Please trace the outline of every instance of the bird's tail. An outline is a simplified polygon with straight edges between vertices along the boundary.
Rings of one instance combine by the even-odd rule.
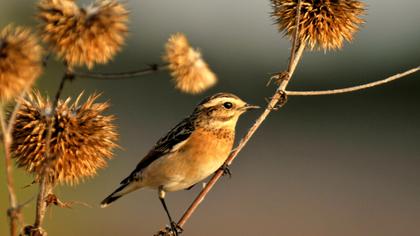
[[[112,193],[101,202],[101,208],[104,208],[111,204],[111,203],[115,201],[126,194],[127,194],[139,188],[139,186],[136,186],[136,184],[132,182],[129,182],[122,184]]]

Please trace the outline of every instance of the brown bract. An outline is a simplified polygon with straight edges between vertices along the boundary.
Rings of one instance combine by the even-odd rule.
[[[95,175],[97,169],[106,166],[106,161],[112,157],[118,136],[115,125],[113,124],[114,116],[110,115],[104,115],[103,112],[109,107],[108,103],[95,103],[98,95],[90,96],[84,104],[79,102],[81,95],[72,103],[70,97],[64,101],[60,100],[57,107],[55,116],[50,145],[50,155],[46,159],[46,140],[48,125],[47,117],[51,110],[51,103],[36,92],[23,101],[17,115],[12,135],[13,137],[13,143],[11,148],[13,156],[16,160],[18,166],[24,168],[30,173],[35,174],[35,181],[39,181],[43,173],[47,173],[47,180],[51,183],[64,182],[70,184],[74,184],[84,177]],[[48,171],[44,171],[45,165],[49,166]]]
[[[174,79],[176,88],[184,92],[194,94],[199,93],[213,86],[217,81],[217,77],[209,68],[207,64],[203,59],[200,52],[190,47],[189,43],[185,35],[178,33],[171,36],[166,44],[166,53],[163,59],[169,62],[169,68]]]
[[[361,17],[365,12],[365,4],[359,1],[353,0],[301,0],[301,11],[299,29],[299,41],[307,43],[310,49],[320,48],[326,50],[337,49],[342,48],[344,40],[351,41],[355,32],[359,29],[359,25],[365,22]],[[295,24],[298,0],[271,0],[273,9],[272,15],[281,31],[285,30],[289,36],[293,36]]]
[[[20,94],[25,89],[32,85],[34,81],[38,78],[42,71],[42,48],[38,43],[37,38],[32,34],[30,30],[22,27],[14,27],[10,25],[2,30],[0,34],[0,100],[8,100]]]
[[[38,5],[39,10],[38,17],[43,21],[40,25],[42,38],[55,52],[71,66],[76,66],[85,65],[91,69],[96,63],[101,64],[107,63],[121,49],[128,31],[127,23],[128,19],[128,12],[123,5],[116,0],[99,0],[85,8],[80,8],[71,0],[41,0]]]

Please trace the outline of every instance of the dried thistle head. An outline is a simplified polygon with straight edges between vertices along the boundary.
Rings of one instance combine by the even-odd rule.
[[[38,5],[39,10],[38,17],[43,21],[40,25],[42,38],[60,58],[64,59],[70,66],[78,66],[85,65],[91,69],[96,63],[101,64],[107,63],[121,49],[128,31],[127,23],[128,19],[128,12],[123,5],[116,0],[99,0],[85,8],[79,8],[73,0],[41,0]]]
[[[217,81],[217,77],[210,69],[207,64],[203,59],[200,52],[194,49],[190,46],[186,36],[180,33],[176,33],[170,37],[166,45],[166,53],[163,59],[169,62],[169,68],[174,79],[176,88],[184,92],[194,94],[199,93],[214,85]]]
[[[8,100],[20,94],[25,89],[32,85],[34,81],[38,78],[42,71],[42,48],[38,43],[37,38],[32,34],[30,30],[22,27],[14,27],[9,25],[0,32],[0,100]]]
[[[108,103],[95,103],[98,95],[90,96],[85,103],[80,104],[81,93],[74,103],[69,99],[59,101],[56,110],[50,143],[50,155],[46,158],[46,139],[49,125],[48,116],[51,111],[51,102],[40,95],[38,91],[23,100],[17,115],[12,135],[13,141],[11,148],[13,156],[16,160],[18,166],[35,175],[35,181],[39,181],[43,173],[47,173],[47,180],[51,183],[61,183],[76,184],[81,178],[95,175],[97,169],[102,168],[106,166],[106,161],[112,157],[118,136],[115,125],[113,124],[114,116],[110,115],[104,115],[103,112],[109,107]],[[46,165],[50,167],[47,172],[43,171]]]
[[[365,12],[365,4],[356,0],[301,0],[301,9],[299,29],[299,41],[307,43],[310,49],[321,48],[325,50],[337,49],[342,48],[344,40],[351,41],[355,32],[359,29],[359,25],[365,22],[361,17]],[[290,37],[294,34],[295,24],[298,2],[297,0],[271,0],[273,9],[272,15],[278,25],[280,31],[285,30]]]

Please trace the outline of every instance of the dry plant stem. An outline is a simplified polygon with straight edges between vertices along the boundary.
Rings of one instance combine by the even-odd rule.
[[[289,61],[288,70],[287,72],[289,73],[288,78],[289,76],[288,80],[291,77],[290,72],[293,71],[296,66],[295,62],[296,50],[297,52],[297,47],[299,43],[300,43],[302,46],[303,42],[298,42],[299,30],[299,26],[301,10],[301,0],[298,0],[297,7],[297,9],[295,23],[294,37],[293,38],[291,51]],[[296,61],[297,64],[299,62],[297,61]]]
[[[355,86],[339,89],[328,90],[314,91],[286,91],[287,96],[307,96],[326,95],[339,94],[352,92],[366,89],[385,84],[402,78],[411,74],[415,73],[420,70],[420,66],[416,66],[418,67],[413,68],[401,73],[397,74],[396,74],[385,79],[365,84],[361,85]]]
[[[23,91],[25,92],[22,92],[18,99],[17,98],[16,103],[12,112],[9,119],[7,131],[11,136],[13,129],[16,119],[17,113],[20,108],[21,104],[21,99],[23,99],[25,97],[27,90]]]
[[[53,185],[47,182],[47,176],[49,169],[50,162],[46,161],[43,168],[44,168],[40,183],[39,192],[37,197],[36,212],[35,221],[33,225],[35,229],[39,229],[42,225],[44,217],[46,212],[47,206],[45,199],[46,196],[52,192]],[[68,67],[61,80],[59,87],[57,91],[51,108],[51,112],[49,115],[49,124],[47,132],[46,143],[46,159],[49,160],[50,158],[50,144],[52,133],[52,128],[54,123],[55,111],[66,81],[72,79],[74,76],[71,70]]]
[[[255,132],[260,126],[280,100],[282,98],[282,94],[285,90],[292,76],[303,53],[306,44],[296,42],[297,37],[295,36],[293,40],[291,55],[288,70],[288,78],[281,81],[274,95],[263,112],[253,125],[248,131],[246,135],[242,138],[238,145],[231,154],[230,154],[225,163],[228,167],[231,164],[239,153],[249,141]],[[218,170],[206,185],[206,186],[200,193],[181,218],[177,224],[182,228],[206,196],[223,174],[223,170]],[[300,24],[299,23],[299,19],[300,9],[298,6],[298,11],[296,25]],[[299,43],[298,49],[296,48]],[[300,1],[297,3],[300,5]],[[296,35],[298,31],[296,30]]]
[[[3,108],[0,112],[0,116],[2,131],[2,136],[4,145],[6,168],[7,180],[9,196],[9,199],[11,207],[13,208],[17,207],[17,201],[16,194],[15,194],[13,181],[12,174],[12,169],[10,151],[11,137],[7,130],[8,130],[5,120]]]
[[[10,148],[11,140],[10,133],[7,132],[7,128],[4,116],[3,107],[1,107],[0,116],[2,131],[3,144],[4,144],[5,159],[6,177],[10,208],[9,207],[8,212],[10,227],[10,236],[17,236],[18,221],[20,212],[18,208],[16,195],[14,190],[14,186],[12,172],[12,166],[10,152]]]
[[[36,216],[34,226],[35,230],[36,229],[40,228],[43,222],[44,217],[46,212],[46,209],[47,205],[45,201],[45,196],[47,196],[47,193],[50,192],[50,187],[48,183],[47,182],[45,177],[44,176],[41,180],[39,191],[37,198],[36,212]]]
[[[2,131],[3,147],[4,145],[5,157],[6,178],[7,184],[8,194],[10,207],[7,212],[8,214],[10,226],[10,236],[16,236],[18,231],[18,221],[22,220],[23,216],[21,212],[21,206],[19,206],[15,191],[13,177],[13,172],[10,148],[12,141],[11,135],[15,120],[17,112],[20,106],[21,99],[26,93],[26,89],[18,98],[12,113],[7,124],[5,118],[4,113],[3,106],[0,106],[0,120]]]
[[[104,73],[84,72],[74,72],[74,75],[78,77],[83,77],[97,79],[117,79],[130,78],[137,77],[154,73],[159,71],[163,71],[168,70],[168,64],[161,65],[153,64],[147,68],[134,71],[115,73]]]

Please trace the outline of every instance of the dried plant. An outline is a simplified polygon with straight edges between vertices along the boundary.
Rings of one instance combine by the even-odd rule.
[[[326,50],[343,48],[343,40],[351,41],[355,32],[359,29],[360,24],[365,23],[361,17],[365,12],[365,4],[356,0],[303,0],[301,3],[301,16],[299,28],[300,28],[298,36],[300,41],[307,43],[310,49],[320,48]],[[280,31],[285,31],[288,35],[292,36],[295,28],[295,23],[298,1],[296,0],[271,0],[273,9],[272,15],[276,22]]]
[[[32,34],[30,30],[26,28],[9,25],[2,30],[0,34],[0,100],[8,100],[18,95],[26,88],[32,85],[42,72],[42,48],[38,43],[36,36]]]
[[[217,81],[217,77],[209,68],[207,64],[203,59],[200,52],[198,50],[191,48],[185,34],[177,33],[170,37],[166,45],[166,54],[164,55],[164,59],[169,62],[169,68],[174,79],[176,88],[186,93],[197,94],[213,86]]]
[[[78,182],[81,178],[95,175],[97,169],[106,166],[106,161],[112,157],[114,148],[116,147],[117,136],[116,126],[113,124],[114,116],[110,115],[104,115],[103,112],[109,107],[108,103],[95,103],[98,95],[90,96],[85,103],[80,104],[81,94],[72,104],[70,98],[64,100],[59,100],[54,116],[55,116],[50,146],[50,156],[51,160],[46,160],[46,141],[48,122],[47,117],[51,112],[51,103],[40,95],[39,92],[35,92],[21,103],[21,108],[18,110],[14,130],[12,134],[13,142],[11,147],[12,153],[19,167],[23,167],[30,173],[35,174],[35,181],[39,181],[41,177],[45,163],[49,162],[49,169],[47,179],[49,183],[63,183],[74,184]]]
[[[104,64],[111,60],[120,49],[123,44],[128,31],[127,20],[128,22],[128,12],[123,5],[116,0],[99,0],[85,8],[80,8],[71,0],[41,0],[38,5],[39,10],[38,17],[43,21],[40,25],[42,38],[58,56],[65,60],[69,66],[76,66],[85,65],[89,68],[93,67],[95,63]]]

